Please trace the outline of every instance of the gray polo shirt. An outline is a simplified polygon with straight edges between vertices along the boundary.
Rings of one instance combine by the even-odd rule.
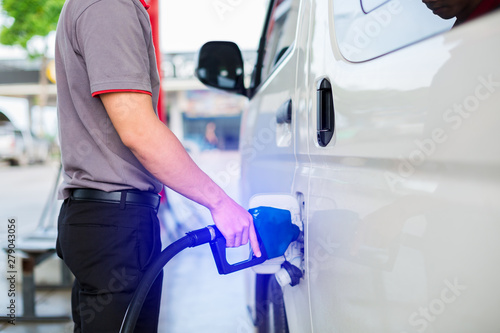
[[[159,80],[149,18],[143,0],[67,0],[62,10],[57,29],[55,50],[59,127],[63,169],[63,182],[59,191],[59,199],[68,198],[71,188],[90,188],[108,191],[134,189],[159,193],[163,185],[146,170],[127,147],[122,142],[113,126],[99,97],[100,93],[116,91],[135,91],[152,95],[153,107],[156,112],[159,93]]]

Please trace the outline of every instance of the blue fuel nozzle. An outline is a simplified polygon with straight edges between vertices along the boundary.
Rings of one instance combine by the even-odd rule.
[[[291,242],[295,240],[299,237],[300,231],[299,227],[293,224],[290,211],[271,207],[262,206],[250,209],[249,213],[253,216],[253,220],[262,256],[257,258],[251,250],[249,259],[233,264],[229,264],[226,257],[226,242],[224,237],[216,227],[212,226],[215,232],[216,236],[210,243],[211,248],[217,267],[219,274],[227,274],[260,264],[269,259],[275,258],[283,255]]]

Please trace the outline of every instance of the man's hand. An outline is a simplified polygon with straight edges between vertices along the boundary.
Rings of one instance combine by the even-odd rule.
[[[242,207],[235,202],[196,165],[174,134],[160,121],[154,112],[151,98],[148,94],[129,92],[114,92],[99,95],[113,124],[123,143],[127,146],[146,169],[160,181],[168,187],[186,197],[206,207],[210,210],[215,223],[226,239],[227,247],[239,246],[247,243],[249,239],[254,253],[260,257],[260,251],[251,215]]]
[[[225,238],[227,247],[238,247],[247,244],[249,239],[253,252],[258,257],[262,256],[259,246],[258,241],[253,223],[253,219],[250,213],[228,197],[227,200],[224,200],[211,210],[212,217],[216,225]]]

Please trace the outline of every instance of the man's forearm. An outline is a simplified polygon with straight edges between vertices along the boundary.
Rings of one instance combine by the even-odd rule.
[[[177,192],[201,204],[210,209],[214,209],[223,200],[227,197],[224,191],[195,164],[175,135],[160,121],[156,121],[146,135],[136,142],[130,144],[129,147],[142,164],[159,180],[168,187]]]

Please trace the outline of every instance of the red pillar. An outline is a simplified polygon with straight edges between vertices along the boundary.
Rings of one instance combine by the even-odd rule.
[[[153,42],[155,49],[158,70],[160,75],[160,81],[161,83],[162,78],[161,65],[161,55],[159,33],[159,0],[148,0],[150,7],[148,11],[150,18],[152,28]],[[166,123],[165,111],[163,107],[163,92],[160,84],[160,93],[158,103],[158,112],[159,118],[162,122]]]

